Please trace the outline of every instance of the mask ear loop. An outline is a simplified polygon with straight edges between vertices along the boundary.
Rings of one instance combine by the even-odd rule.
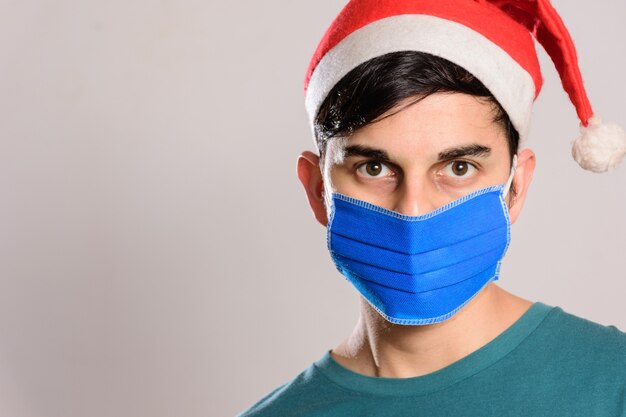
[[[510,176],[509,177],[503,191],[503,197],[505,198],[507,195],[510,189],[514,176],[515,171],[517,166],[517,155],[515,154],[513,158]]]

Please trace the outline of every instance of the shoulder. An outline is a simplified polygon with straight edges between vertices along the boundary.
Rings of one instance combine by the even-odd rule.
[[[546,317],[540,331],[543,347],[552,358],[558,358],[561,364],[571,363],[579,372],[602,378],[617,377],[626,383],[626,334],[614,325],[604,325],[565,311],[560,307],[554,307]]]
[[[236,417],[252,417],[279,416],[302,415],[314,415],[310,413],[307,414],[304,408],[310,407],[317,403],[321,399],[328,398],[332,393],[333,388],[329,386],[329,382],[320,372],[315,362],[293,379],[270,392],[250,407]]]
[[[626,333],[622,331],[614,325],[604,325],[565,311],[560,307],[554,307],[550,312],[546,320],[546,325],[553,333],[553,338],[558,339],[562,339],[563,344],[574,344],[599,348],[604,351],[622,354],[626,353]]]

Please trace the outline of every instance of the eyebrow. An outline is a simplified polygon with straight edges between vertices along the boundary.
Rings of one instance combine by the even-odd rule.
[[[491,148],[482,145],[476,144],[472,144],[464,146],[449,148],[443,151],[438,154],[438,160],[440,161],[453,159],[467,156],[484,157],[488,156],[491,152]]]
[[[467,156],[484,157],[488,156],[491,152],[491,148],[489,147],[477,144],[472,144],[468,145],[448,148],[442,151],[438,154],[438,160],[441,161],[453,159]],[[387,153],[383,150],[360,145],[349,145],[344,150],[344,158],[355,156],[360,156],[380,160],[389,161],[390,159]]]
[[[374,159],[383,160],[389,160],[388,154],[383,150],[373,148],[365,146],[359,145],[350,145],[345,148],[343,154],[344,158],[355,156],[359,156],[366,157]]]

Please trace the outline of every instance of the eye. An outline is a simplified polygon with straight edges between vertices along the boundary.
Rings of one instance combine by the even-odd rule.
[[[375,178],[383,177],[393,175],[393,171],[389,167],[383,163],[379,161],[370,161],[361,165],[357,168],[357,172],[364,177]]]
[[[458,178],[469,177],[473,175],[477,168],[472,164],[466,161],[459,160],[457,161],[453,161],[447,164],[444,169],[444,173],[449,176]]]

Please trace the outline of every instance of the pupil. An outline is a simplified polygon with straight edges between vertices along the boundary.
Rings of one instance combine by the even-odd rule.
[[[452,168],[455,175],[463,175],[467,172],[468,168],[468,164],[464,162],[460,161],[455,163],[454,164]]]
[[[381,172],[382,168],[381,164],[379,163],[371,163],[366,165],[366,170],[369,175],[375,176],[379,174]]]

